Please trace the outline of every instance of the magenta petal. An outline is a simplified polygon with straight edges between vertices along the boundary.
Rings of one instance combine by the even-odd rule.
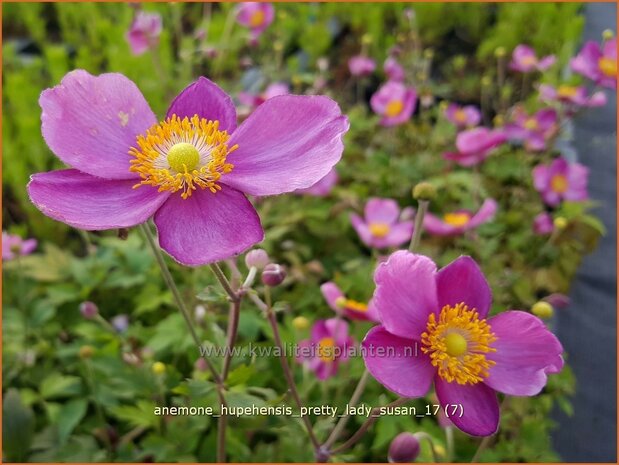
[[[197,115],[208,120],[219,121],[219,129],[232,133],[236,128],[236,110],[233,102],[229,95],[213,82],[204,77],[200,77],[199,79],[185,88],[174,100],[168,109],[166,117],[169,118],[175,114],[181,118],[187,117],[190,118]]]
[[[233,134],[229,142],[230,146],[238,144],[239,148],[229,155],[227,161],[234,165],[233,170],[222,178],[222,182],[246,193],[259,196],[279,194],[312,186],[324,177],[340,159],[343,149],[342,137],[349,127],[348,119],[343,115],[337,103],[329,98],[321,96],[301,96],[285,95],[271,98],[258,107]]]
[[[337,300],[345,296],[344,295],[337,285],[332,282],[326,282],[320,286],[321,291],[323,296],[331,308],[338,313],[341,311],[337,305]]]
[[[377,286],[375,291],[373,300],[380,316],[381,323],[390,332],[401,337],[419,339],[421,335],[426,329],[429,315],[439,310],[436,295],[436,265],[427,257],[411,253],[407,251],[397,251],[390,256],[386,262],[379,264],[374,277]]]
[[[364,210],[365,221],[369,223],[383,223],[389,225],[396,222],[400,213],[400,209],[396,201],[392,199],[372,198],[366,203]]]
[[[369,331],[362,343],[362,353],[367,369],[379,382],[392,391],[404,397],[420,397],[426,394],[431,385],[435,369],[432,365],[428,356],[421,351],[416,341],[396,336],[388,332],[383,326],[376,326]]]
[[[387,247],[398,247],[403,244],[409,242],[411,239],[414,227],[413,221],[404,221],[393,225],[390,230],[387,236],[383,238],[384,242]]]
[[[493,199],[486,199],[479,210],[470,220],[467,225],[467,229],[475,228],[476,227],[491,220],[495,216],[498,206],[497,202]]]
[[[491,306],[492,296],[490,288],[481,270],[475,261],[471,257],[465,256],[461,256],[437,272],[437,288],[439,308],[441,309],[447,305],[453,306],[463,302],[471,309],[475,308],[481,320],[486,317]]]
[[[101,230],[130,227],[142,223],[152,216],[168,197],[169,193],[159,193],[156,188],[145,185],[133,190],[135,180],[105,180],[71,169],[36,174],[32,176],[28,188],[30,199],[45,215],[74,227],[86,230]]]
[[[367,225],[361,217],[355,214],[351,214],[350,217],[351,223],[353,227],[359,236],[362,241],[369,247],[375,246],[374,238],[371,233]]]
[[[427,213],[424,218],[424,229],[429,233],[433,235],[444,236],[461,233],[462,229],[461,227],[456,227],[446,223],[438,217],[431,213]]]
[[[239,192],[226,186],[222,186],[221,190],[214,194],[207,190],[196,190],[186,201],[178,194],[174,195],[159,209],[154,218],[159,234],[160,246],[179,263],[190,266],[199,266],[228,258],[240,253],[264,239],[264,234],[259,218],[252,204]]]
[[[511,395],[520,396],[530,396],[538,394],[547,382],[547,373],[556,373],[563,367],[562,353],[563,349],[557,338],[551,333],[540,319],[528,313],[520,311],[507,311],[489,319],[488,322],[497,339],[491,346],[497,350],[486,355],[489,360],[493,360],[496,364],[489,369],[489,376],[484,382],[495,390]]]
[[[137,86],[122,74],[110,73],[94,76],[83,70],[76,70],[67,74],[58,86],[43,91],[39,99],[39,103],[42,109],[42,134],[48,146],[63,162],[85,173],[107,179],[126,179],[137,178],[136,174],[129,172],[130,160],[129,149],[136,144],[136,138],[158,121]]]
[[[447,412],[451,414],[454,404],[457,408],[455,414],[449,415],[449,419],[462,431],[473,436],[488,436],[494,434],[498,428],[500,414],[498,401],[495,392],[489,387],[482,383],[463,385],[447,382],[436,375],[435,380],[435,387],[437,396],[442,407],[447,408]]]

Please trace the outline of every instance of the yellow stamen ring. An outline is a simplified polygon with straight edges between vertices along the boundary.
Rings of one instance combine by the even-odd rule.
[[[441,311],[437,321],[435,314],[431,314],[428,319],[426,332],[423,333],[421,339],[423,352],[429,355],[432,365],[437,368],[439,376],[448,382],[455,382],[459,384],[476,384],[489,376],[488,369],[496,363],[487,359],[485,354],[497,351],[490,345],[497,340],[486,320],[480,320],[476,309],[470,310],[463,302],[453,306],[446,305]]]
[[[223,174],[229,173],[234,166],[226,161],[227,156],[238,148],[238,144],[229,148],[227,144],[230,137],[227,131],[219,131],[219,122],[207,120],[196,115],[190,119],[186,117],[182,119],[174,114],[172,117],[152,126],[145,134],[137,137],[137,147],[132,147],[129,152],[132,157],[130,171],[140,174],[141,180],[134,188],[144,185],[156,186],[160,192],[167,191],[176,192],[180,190],[182,199],[187,199],[196,188],[209,189],[213,194],[222,188],[217,183]]]

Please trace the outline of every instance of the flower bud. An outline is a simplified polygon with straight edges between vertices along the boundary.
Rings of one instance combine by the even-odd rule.
[[[278,40],[274,42],[273,47],[276,52],[280,52],[283,50],[284,46],[282,42]]]
[[[282,283],[286,276],[286,273],[284,269],[281,265],[271,263],[264,267],[262,274],[262,282],[266,285],[272,287],[277,286]]]
[[[505,56],[506,56],[507,52],[505,48],[505,47],[500,46],[495,49],[494,54],[496,58],[501,58]]]
[[[88,359],[92,357],[95,351],[95,350],[92,346],[88,345],[85,345],[80,347],[79,352],[79,357],[83,359]]]
[[[156,362],[151,366],[152,372],[156,375],[161,375],[165,373],[166,369],[166,367],[164,363],[160,362]]]
[[[203,321],[206,315],[206,308],[202,305],[197,305],[194,310],[194,316],[195,320],[199,323]]]
[[[505,120],[503,116],[504,115],[498,114],[493,118],[493,123],[494,127],[501,127],[505,124]]]
[[[298,330],[303,330],[309,327],[309,320],[305,317],[301,316],[297,316],[299,317],[294,318],[292,322],[293,327]]]
[[[266,251],[262,249],[254,249],[247,253],[245,257],[245,262],[248,268],[254,267],[258,269],[263,269],[269,262],[269,257]]]
[[[368,34],[364,34],[361,39],[362,44],[364,45],[368,45],[372,43],[372,36]]]
[[[547,302],[554,308],[563,308],[567,307],[570,303],[570,298],[566,295],[559,293],[554,293],[543,299]]]
[[[562,217],[558,217],[556,218],[555,218],[553,223],[555,228],[558,230],[562,230],[566,228],[568,224],[568,220],[566,218]]]
[[[194,367],[197,371],[204,372],[206,371],[208,367],[207,363],[205,359],[201,357],[202,358],[197,359],[195,363],[194,362]]]
[[[87,319],[92,319],[98,315],[98,308],[96,304],[90,301],[84,301],[86,302],[82,302],[79,306],[79,310],[83,317]]]
[[[603,40],[608,41],[606,40],[610,40],[614,38],[614,33],[611,29],[607,29],[603,31],[602,36]]]
[[[488,76],[483,76],[481,80],[481,84],[483,87],[487,87],[491,86],[492,82],[492,79]]]
[[[432,59],[434,56],[434,50],[430,48],[424,50],[424,58],[428,59]]]
[[[419,200],[425,200],[430,201],[436,199],[436,188],[431,184],[427,182],[420,182],[413,188],[412,195],[414,199]]]
[[[388,456],[389,463],[407,463],[415,461],[419,454],[420,450],[420,446],[419,441],[413,433],[405,432],[396,436],[392,441],[389,447]]]
[[[120,314],[120,315],[115,316],[111,321],[112,326],[119,332],[122,333],[126,331],[128,329],[129,325],[129,320],[128,316],[124,314]]]
[[[466,64],[467,61],[465,56],[461,55],[457,55],[453,60],[453,65],[456,70],[462,70],[465,68]]]
[[[542,319],[550,319],[553,315],[554,311],[552,306],[547,302],[543,301],[539,301],[532,306],[531,311],[532,313]]]

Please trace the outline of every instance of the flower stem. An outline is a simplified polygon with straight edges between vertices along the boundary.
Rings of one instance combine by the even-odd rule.
[[[303,406],[287,359],[281,339],[277,320],[274,312],[270,305],[268,305],[265,313],[272,329],[275,342],[280,354],[280,360],[289,389],[290,392],[299,410],[301,410]],[[313,429],[311,422],[307,416],[303,416],[302,418],[315,451],[320,450],[320,445]]]
[[[419,439],[426,439],[429,443],[434,462],[437,463],[439,462],[438,456],[436,451],[432,437],[428,434],[424,432],[419,432],[414,435]]]
[[[423,221],[429,205],[429,200],[419,200],[418,203],[419,207],[415,218],[415,222],[413,235],[409,247],[409,251],[414,252],[418,248],[423,230]]]
[[[216,262],[209,265],[224,290],[228,295],[230,299],[234,302],[239,300],[239,295],[233,289],[230,283],[226,277],[220,266]]]
[[[232,353],[235,343],[239,322],[241,300],[237,299],[231,303],[230,307],[227,332],[226,351],[224,355],[224,360],[221,375],[224,383],[227,378],[232,358]]]
[[[492,436],[485,436],[481,441],[472,459],[471,458],[471,463],[477,463],[482,452],[486,449],[489,444],[491,440]]]

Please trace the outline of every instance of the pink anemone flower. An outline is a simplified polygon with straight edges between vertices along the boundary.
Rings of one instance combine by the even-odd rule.
[[[308,188],[296,190],[295,192],[296,194],[307,195],[317,197],[325,197],[329,195],[337,183],[339,178],[337,172],[337,171],[334,167],[326,176],[321,179],[316,183]]]
[[[346,296],[334,282],[327,282],[321,285],[321,291],[330,308],[339,315],[347,317],[353,320],[378,321],[378,316],[372,301],[365,303],[346,298]]]
[[[533,180],[535,189],[539,192],[547,205],[555,207],[559,205],[562,200],[571,201],[583,201],[588,199],[588,194],[587,189],[589,169],[580,163],[570,163],[561,157],[552,161],[551,165],[537,165],[533,170]]]
[[[505,126],[505,132],[508,138],[522,141],[526,150],[534,152],[541,151],[546,149],[546,142],[555,135],[558,129],[558,118],[557,113],[554,109],[550,108],[543,109],[532,115],[528,115],[521,107],[517,107],[514,111],[512,118],[512,122]]]
[[[496,432],[499,422],[499,405],[495,391],[514,396],[532,396],[538,394],[546,384],[548,374],[559,372],[563,368],[562,345],[540,319],[527,312],[509,310],[488,319],[492,298],[491,290],[479,266],[470,257],[462,256],[438,271],[436,265],[430,258],[405,251],[397,251],[376,269],[374,279],[377,285],[373,298],[382,324],[371,329],[362,343],[362,353],[367,369],[383,385],[400,396],[413,398],[425,396],[433,383],[441,407],[458,406],[457,414],[449,416],[453,424],[466,433],[476,436],[487,436]]]
[[[255,41],[273,21],[275,12],[272,3],[260,2],[241,2],[237,8],[237,22],[242,25],[250,29],[252,37]]]
[[[291,92],[287,83],[277,82],[269,85],[262,94],[253,94],[249,92],[240,92],[238,97],[241,104],[253,109],[271,98],[282,95],[287,95]]]
[[[36,239],[23,239],[18,235],[12,235],[3,230],[2,235],[2,260],[12,260],[21,256],[26,256],[32,253],[36,248],[38,243]]]
[[[376,248],[397,247],[403,244],[411,239],[413,230],[413,221],[406,220],[404,221],[399,221],[400,209],[397,203],[393,199],[373,198],[366,203],[364,210],[364,219],[356,214],[350,214],[351,222],[354,228],[361,239],[367,246]]]
[[[458,235],[470,230],[474,229],[483,224],[492,220],[496,214],[497,206],[497,202],[492,199],[486,199],[477,213],[473,214],[470,210],[460,210],[444,214],[442,219],[428,212],[424,218],[424,227],[430,234],[440,236],[449,236]]]
[[[478,125],[481,120],[481,113],[474,105],[460,106],[454,103],[450,103],[445,112],[445,115],[448,120],[459,128],[473,127]]]
[[[406,87],[403,83],[392,81],[388,81],[371,97],[370,104],[374,112],[382,117],[380,123],[381,125],[386,127],[398,125],[408,121],[415,110],[417,94],[414,88]]]
[[[606,105],[607,101],[607,97],[603,91],[598,91],[588,95],[587,89],[583,86],[579,86],[561,85],[556,88],[546,84],[541,84],[539,87],[540,100],[547,103],[558,102],[566,106],[572,111],[580,107],[598,107]]]
[[[533,230],[536,235],[546,235],[551,234],[554,230],[554,225],[552,217],[548,212],[542,212],[535,216],[533,223]]]
[[[100,230],[132,227],[153,218],[158,230],[160,246],[181,264],[196,266],[218,261],[242,252],[263,239],[264,233],[257,212],[244,195],[264,196],[280,194],[311,186],[326,175],[339,160],[343,150],[342,138],[349,125],[335,101],[323,96],[278,96],[262,104],[237,128],[235,108],[230,97],[214,83],[202,77],[182,91],[173,101],[164,120],[159,123],[137,86],[124,75],[113,73],[93,76],[81,69],[67,74],[59,85],[42,93],[39,102],[42,108],[42,133],[48,146],[70,169],[34,174],[28,186],[29,198],[45,215],[79,229]]]
[[[467,167],[473,166],[481,163],[500,145],[506,141],[506,137],[503,131],[499,130],[493,130],[483,127],[476,128],[460,132],[456,138],[456,146],[457,152],[448,152],[443,154],[444,159],[453,161],[462,166]]]
[[[350,58],[348,62],[349,72],[350,70],[351,75],[360,77],[369,75],[373,73],[376,67],[376,64],[374,60],[364,55],[358,55]]]
[[[395,57],[389,56],[386,60],[383,66],[383,69],[389,81],[399,82],[403,82],[405,78],[405,72],[402,66]]]
[[[514,50],[512,56],[512,60],[509,65],[510,69],[521,72],[526,73],[534,71],[544,71],[551,67],[556,61],[556,57],[553,55],[549,55],[541,59],[538,59],[535,52],[531,47],[520,44]]]
[[[347,322],[339,318],[334,318],[330,319],[317,321],[312,328],[310,339],[299,342],[297,362],[304,364],[313,371],[320,380],[325,380],[337,374],[339,364],[348,360],[350,350],[353,346],[353,341],[349,334],[349,328]]]
[[[131,51],[134,55],[140,55],[153,48],[158,42],[162,29],[162,19],[160,14],[156,13],[151,13],[143,11],[138,11],[135,16],[129,30],[126,35],[126,39],[129,44]]]
[[[604,42],[602,46],[593,41],[587,42],[576,57],[571,60],[570,65],[573,71],[591,80],[596,84],[612,89],[617,89],[617,43],[615,37]]]

